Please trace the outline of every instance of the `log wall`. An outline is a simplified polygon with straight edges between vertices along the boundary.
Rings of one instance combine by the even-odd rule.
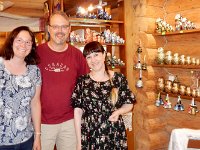
[[[157,78],[163,76],[167,79],[170,72],[175,75],[178,75],[180,82],[191,86],[191,70],[187,69],[177,69],[157,68],[152,66],[155,59],[158,47],[164,47],[165,51],[170,50],[174,53],[176,52],[180,54],[189,55],[192,57],[200,58],[199,50],[200,46],[199,37],[200,39],[200,33],[196,33],[177,35],[165,36],[167,40],[167,44],[165,45],[166,41],[163,36],[157,36],[153,34],[155,31],[155,20],[158,18],[166,18],[167,23],[168,23],[175,27],[175,15],[178,13],[195,23],[196,27],[199,28],[200,22],[200,16],[197,14],[200,10],[200,5],[199,0],[186,1],[178,0],[132,0],[132,10],[134,17],[133,23],[134,27],[133,35],[135,35],[132,41],[134,43],[141,40],[141,45],[143,50],[142,54],[142,58],[146,55],[148,67],[148,71],[143,73],[143,77],[144,87],[141,89],[136,88],[137,100],[137,104],[134,109],[134,120],[135,150],[158,150],[156,149],[164,150],[168,148],[168,144],[171,131],[175,128],[186,128],[199,129],[200,119],[200,114],[195,115],[195,116],[188,114],[187,109],[192,100],[182,99],[182,102],[185,107],[185,111],[181,112],[177,112],[172,109],[166,110],[162,106],[158,107],[154,106],[157,95],[156,88],[156,82]],[[128,79],[132,81],[131,85],[134,85],[138,75],[138,70],[133,70],[134,79]],[[172,103],[172,107],[176,104],[177,98],[169,97]],[[136,55],[137,44],[134,44],[132,52]],[[137,62],[137,57],[134,55],[134,62]],[[197,106],[200,107],[200,103],[196,102]],[[166,12],[163,10],[164,4]]]

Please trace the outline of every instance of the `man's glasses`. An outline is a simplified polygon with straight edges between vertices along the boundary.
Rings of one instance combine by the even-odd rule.
[[[61,30],[67,30],[68,29],[70,25],[60,25],[62,26],[56,25],[50,25],[48,26],[52,27],[53,30],[59,30],[61,27]]]
[[[32,45],[32,41],[25,41],[21,38],[17,38],[14,40],[17,44],[21,44],[19,45],[24,44],[27,46],[25,47],[31,47]]]

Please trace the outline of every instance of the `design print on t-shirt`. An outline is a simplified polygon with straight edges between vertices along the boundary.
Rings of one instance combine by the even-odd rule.
[[[68,68],[65,64],[64,66],[63,63],[51,63],[50,65],[49,63],[47,67],[45,67],[45,70],[52,72],[64,72],[69,70],[69,66]]]

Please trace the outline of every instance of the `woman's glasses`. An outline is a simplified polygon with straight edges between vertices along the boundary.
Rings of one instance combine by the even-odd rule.
[[[32,41],[26,41],[21,38],[17,38],[14,40],[17,44],[21,44],[19,45],[24,44],[27,46],[25,47],[31,47],[32,45]]]

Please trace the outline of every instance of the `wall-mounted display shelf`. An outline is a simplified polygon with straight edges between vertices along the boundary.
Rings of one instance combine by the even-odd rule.
[[[103,24],[107,23],[114,24],[123,24],[124,22],[125,21],[111,20],[107,20],[99,19],[95,19],[81,18],[74,18],[70,17],[69,19],[71,23],[75,23],[90,24]]]
[[[192,29],[190,30],[183,30],[171,32],[155,33],[153,35],[163,36],[168,35],[184,34],[193,33],[199,33],[200,31],[200,29]]]
[[[115,44],[109,43],[105,43],[101,45],[106,46],[125,46],[125,44]],[[76,42],[74,43],[72,42],[69,44],[78,46],[82,47],[80,46],[84,46],[88,43],[80,43]]]
[[[192,96],[188,96],[184,95],[177,94],[171,93],[161,92],[161,95],[167,95],[168,93],[169,97],[173,97],[178,98],[179,95],[180,95],[181,99],[183,99],[192,100]],[[200,97],[194,97],[195,101],[196,101],[200,102]]]
[[[109,69],[119,69],[126,68],[126,66],[108,66]]]
[[[106,20],[96,19],[80,18],[69,18],[71,25],[71,26],[75,26],[88,27],[94,27],[92,28],[99,27],[110,27],[114,24],[121,24],[125,23],[123,21],[113,20]]]
[[[153,67],[157,67],[166,68],[176,68],[187,69],[191,69],[196,70],[194,69],[199,70],[200,69],[200,65],[172,65],[162,64],[164,65],[158,64],[152,64]]]
[[[120,37],[124,39],[125,38],[124,27],[124,21],[119,20],[111,20],[95,19],[81,18],[77,18],[69,17],[69,20],[71,25],[72,31],[79,29],[93,28],[91,29],[94,30],[98,32],[102,32],[102,30],[110,28],[111,32],[117,32]],[[118,59],[122,60],[126,65],[125,50],[126,52],[125,47],[126,43],[122,44],[112,43],[103,43],[105,44],[101,44],[106,47],[107,52],[109,52],[114,55],[113,52],[118,54]],[[126,74],[126,66],[121,66],[118,65],[114,66],[109,66],[109,69],[119,69],[125,76]],[[74,42],[71,44],[77,47],[84,47],[86,43],[82,43]],[[114,47],[116,48],[113,48]]]

